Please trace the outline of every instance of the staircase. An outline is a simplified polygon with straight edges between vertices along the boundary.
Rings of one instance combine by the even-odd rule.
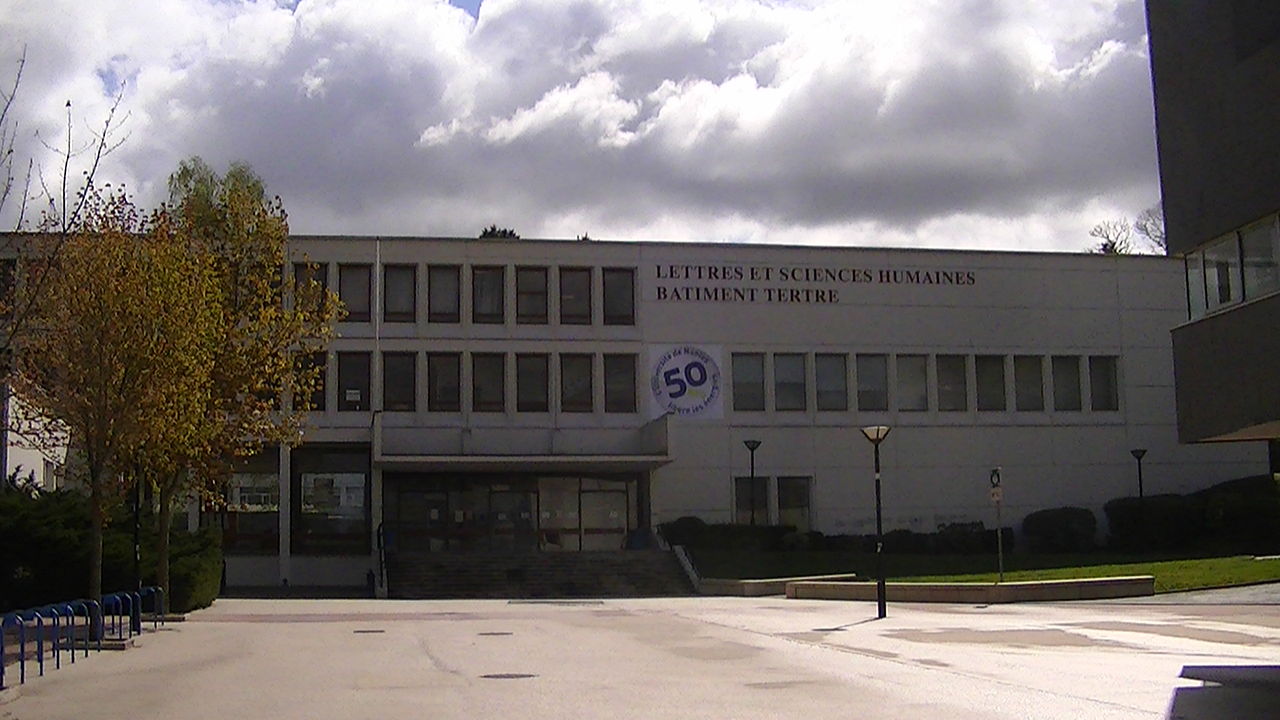
[[[571,598],[685,596],[693,594],[689,582],[673,553],[653,550],[560,553],[550,552],[514,554],[485,553],[400,555],[388,559],[389,597],[405,599],[448,598]]]

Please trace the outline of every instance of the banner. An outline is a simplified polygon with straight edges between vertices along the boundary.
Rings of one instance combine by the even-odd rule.
[[[648,368],[649,385],[651,393],[651,417],[672,414],[682,417],[701,419],[723,419],[723,396],[726,389],[721,370],[721,349],[716,346],[701,346],[684,344],[651,347]]]

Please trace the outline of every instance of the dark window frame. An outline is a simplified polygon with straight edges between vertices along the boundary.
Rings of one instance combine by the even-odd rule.
[[[416,323],[417,293],[417,264],[385,264],[383,268],[383,321],[389,323]],[[390,275],[391,271],[401,272],[405,270],[409,270],[410,296],[410,305],[408,311],[390,309],[389,300],[392,296],[390,290],[392,286]]]
[[[631,326],[636,325],[636,272],[634,268],[624,267],[607,267],[602,269],[603,307],[603,324],[608,325]],[[626,277],[629,284],[629,292],[627,313],[610,312],[610,277]]]
[[[545,353],[516,353],[516,412],[546,413],[550,411],[550,355]],[[540,394],[534,398],[532,403],[526,402],[525,392],[527,376],[522,372],[522,364],[531,361],[540,362],[541,368]]]
[[[493,324],[498,325],[505,324],[506,318],[505,313],[506,305],[505,301],[506,291],[506,267],[502,265],[479,265],[471,267],[472,290],[471,307],[471,319],[473,324]],[[497,279],[495,285],[498,292],[497,297],[497,312],[481,312],[479,305],[481,300],[480,286],[482,276],[496,275]]]
[[[637,413],[637,379],[638,358],[636,354],[616,353],[605,353],[603,357],[604,369],[605,413]],[[610,377],[622,377],[629,376],[628,391],[622,391],[616,388],[610,381]],[[610,373],[612,363],[623,362],[627,363],[629,372]]]
[[[550,278],[548,268],[544,266],[517,266],[515,270],[516,282],[516,323],[530,325],[544,325],[549,323],[549,288]],[[540,291],[527,289],[522,286],[522,278],[540,276],[542,284]],[[527,301],[540,297],[541,303],[540,311],[535,307],[531,313],[525,306]]]
[[[349,314],[342,321],[363,323],[372,321],[372,265],[367,263],[340,263],[338,267],[339,283],[339,298]],[[362,270],[364,274],[365,290],[363,300],[363,309],[352,309],[350,300],[359,299],[354,297],[349,297],[347,289],[347,272],[357,272]]]
[[[735,412],[764,412],[767,407],[767,371],[765,359],[765,353],[743,352],[731,354],[731,373],[733,385],[733,408]],[[754,379],[750,382],[744,382],[744,378],[739,376],[739,360],[745,364],[741,367],[745,373],[746,367],[745,362],[758,360],[759,366],[758,388],[752,386],[751,390],[758,389],[759,405],[746,401],[755,400],[754,396],[747,397],[746,385],[757,385]]]
[[[461,265],[433,264],[428,266],[428,321],[434,323],[458,324],[461,319]],[[436,285],[441,276],[449,276],[453,291],[451,300],[452,308],[436,308]]]
[[[591,325],[593,320],[593,292],[594,274],[591,267],[560,267],[558,273],[559,285],[558,289],[559,305],[559,322],[563,325]],[[586,282],[585,293],[585,313],[577,312],[570,314],[566,313],[566,285],[566,275],[584,275]]]
[[[479,413],[506,413],[506,353],[472,353],[472,411]],[[496,401],[482,400],[480,364],[495,361],[499,363],[497,394],[500,400]]]
[[[427,372],[428,394],[427,403],[429,412],[461,412],[461,378],[462,360],[461,353],[455,352],[429,352],[427,356]],[[452,361],[452,394],[448,397],[441,396],[442,389],[437,381],[438,375],[437,370],[448,370],[442,363]]]
[[[416,402],[417,386],[417,352],[388,351],[383,353],[383,371],[382,375],[383,397],[383,410],[395,412],[415,412],[417,406]],[[409,361],[408,390],[407,400],[398,394],[393,397],[392,390],[397,386],[403,388],[406,383],[392,383],[389,368],[407,359]]]
[[[566,413],[594,413],[594,359],[592,354],[584,353],[560,353],[559,358],[560,384],[560,411]],[[581,394],[581,388],[571,387],[569,380],[570,373],[566,372],[571,363],[579,364],[584,363],[587,370],[586,377],[585,396],[570,395],[571,391],[576,390]]]
[[[337,411],[342,412],[364,412],[371,410],[371,366],[372,358],[371,353],[364,351],[357,351],[347,352],[337,352],[338,388]],[[343,363],[355,361],[363,359],[364,371],[362,379],[350,377],[349,372],[358,368],[346,368]],[[361,398],[357,401],[348,400],[348,390],[361,390]],[[353,387],[352,380],[357,381]]]

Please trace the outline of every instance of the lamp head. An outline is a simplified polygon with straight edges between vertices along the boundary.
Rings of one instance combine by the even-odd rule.
[[[758,440],[746,440],[742,442],[746,448],[751,452],[753,452],[763,443]]]
[[[1137,448],[1130,450],[1131,454],[1135,459],[1140,461],[1143,458],[1147,451],[1145,448]]]
[[[890,426],[879,425],[874,426],[866,426],[861,428],[861,431],[867,439],[875,445],[877,445],[885,439],[891,430]]]

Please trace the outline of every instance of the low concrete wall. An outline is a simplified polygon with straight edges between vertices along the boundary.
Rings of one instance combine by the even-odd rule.
[[[886,587],[887,600],[898,602],[928,602],[974,604],[1101,599],[1154,595],[1154,576],[1121,577],[996,583],[888,583]],[[828,582],[807,580],[787,582],[785,586],[787,598],[874,601],[876,597],[876,584],[872,582]]]
[[[789,584],[804,581],[850,582],[858,576],[852,574],[836,574],[832,575],[807,576],[784,578],[750,579],[743,580],[737,579],[703,578],[698,582],[698,590],[700,594],[709,595],[754,597],[786,594]]]

